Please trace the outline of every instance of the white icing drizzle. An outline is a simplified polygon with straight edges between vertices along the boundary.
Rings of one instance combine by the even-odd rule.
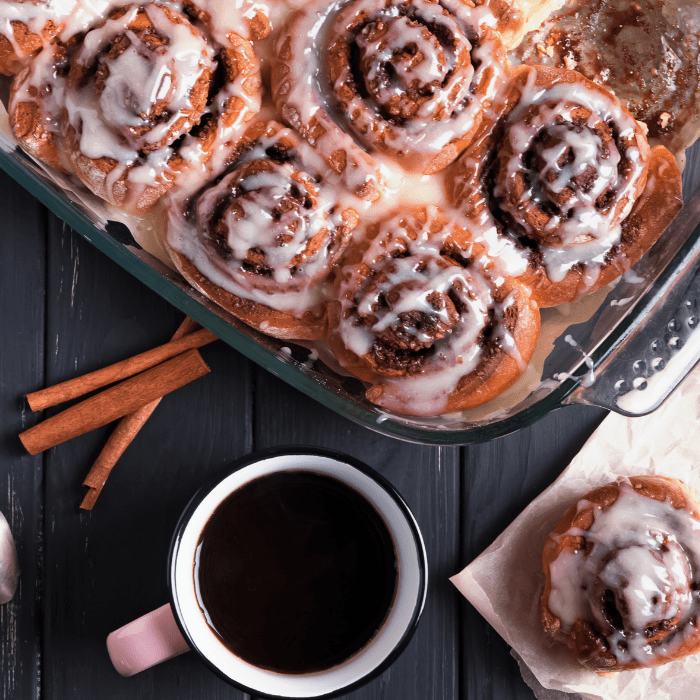
[[[59,59],[57,53],[61,48],[51,45],[42,50],[27,66],[14,82],[13,91],[8,107],[10,113],[14,113],[19,103],[39,101],[42,109],[37,110],[37,117],[44,132],[58,137],[60,133],[60,123],[64,101],[64,92],[66,83],[59,64],[63,59]],[[68,160],[66,156],[66,164],[69,170]]]
[[[42,30],[52,20],[60,30],[63,24],[63,33],[71,32],[70,36],[85,28],[109,7],[109,2],[83,3],[79,0],[45,0],[47,1],[5,2],[0,3],[0,33],[9,40],[16,55],[21,59],[26,58],[25,53],[15,39],[12,23],[19,22],[27,26],[30,31],[42,38]]]
[[[557,542],[566,537],[584,537],[587,544],[585,549],[565,549],[550,565],[552,589],[547,604],[551,612],[561,620],[563,632],[567,634],[577,619],[590,620],[608,642],[611,651],[620,663],[635,661],[648,666],[654,656],[671,654],[688,637],[696,634],[700,609],[700,595],[696,589],[700,579],[700,523],[688,511],[675,509],[670,501],[662,502],[642,495],[625,479],[619,482],[619,497],[607,510],[582,499],[577,506],[579,511],[593,507],[595,520],[587,531],[572,527],[562,535],[551,535]],[[601,600],[607,590],[613,592],[618,617],[623,621],[624,628],[615,627]],[[663,626],[670,621],[671,631],[659,640],[651,642],[645,631],[651,629],[650,636],[658,632],[659,623]]]
[[[415,105],[411,99],[405,109],[396,109],[397,116],[410,119],[410,131],[419,132],[418,125],[426,126],[427,119],[450,120],[455,105],[461,105],[469,95],[469,87],[475,73],[469,56],[472,46],[456,21],[436,2],[411,3],[409,16],[404,14],[406,5],[397,3],[377,9],[375,0],[355,0],[334,19],[334,24],[342,27],[347,24],[346,16],[359,14],[366,17],[361,30],[344,31],[342,37],[346,44],[356,43],[360,50],[360,66],[363,70],[365,87],[374,93],[375,98],[366,118],[381,119],[380,106],[390,107],[392,101],[405,100],[410,89],[429,92],[431,96]],[[360,96],[356,93],[351,101],[342,105],[347,114],[365,110]],[[450,35],[454,42],[452,46],[440,44],[433,27],[437,27]],[[352,80],[349,69],[334,81],[336,90]],[[362,135],[372,127],[366,119],[359,122],[353,121],[354,128]],[[456,71],[458,61],[465,62],[464,70]],[[423,134],[416,133],[420,143],[425,138]]]
[[[503,67],[493,58],[498,44],[492,37],[479,36],[470,14],[470,7],[464,3],[437,3],[432,0],[412,0],[408,15],[403,15],[407,3],[398,0],[378,6],[376,0],[354,0],[334,18],[334,25],[340,28],[351,24],[355,15],[366,17],[362,31],[343,31],[342,39],[348,47],[355,43],[360,47],[365,86],[373,95],[365,98],[357,92],[347,101],[343,87],[355,83],[349,66],[334,82],[335,99],[357,137],[370,148],[388,147],[390,152],[404,156],[415,152],[435,157],[446,145],[473,129],[479,114],[493,98],[504,77]],[[400,126],[387,120],[387,112],[392,100],[409,102],[397,115],[405,120]],[[366,38],[372,29],[381,37],[371,45]],[[439,38],[443,33],[450,36],[453,44],[441,43]],[[413,101],[416,92],[431,96]],[[470,44],[467,34],[471,34],[475,45]],[[425,164],[425,159],[417,159],[419,165]],[[378,84],[377,90],[371,90],[374,83]],[[376,31],[388,27],[387,32]],[[485,71],[492,72],[487,79]]]
[[[118,57],[104,64],[107,74],[102,91],[98,95],[94,78],[80,88],[65,92],[65,105],[69,123],[80,127],[80,152],[91,159],[108,157],[129,166],[139,159],[139,150],[157,151],[189,131],[202,116],[192,104],[191,94],[203,74],[214,71],[213,55],[204,39],[183,16],[155,4],[129,7],[124,15],[116,19],[109,19],[85,36],[82,48],[72,62],[87,72],[96,58],[108,51],[118,37],[125,37],[130,44]],[[130,29],[140,12],[145,12],[158,35],[167,37],[169,43],[150,51],[142,38]],[[167,103],[166,119],[153,119],[152,108],[162,102]],[[167,160],[165,153],[158,153],[157,160]]]
[[[455,36],[455,46],[450,52],[444,52],[436,37],[424,26],[405,16],[393,12],[382,22],[376,22],[366,25],[355,39],[361,54],[360,64],[365,68],[365,85],[373,87],[378,103],[386,105],[401,99],[405,92],[417,84],[431,87],[436,84],[442,84],[449,72],[454,73],[447,60],[456,56],[468,56],[471,46],[464,36]],[[448,91],[439,90],[429,99],[418,106],[418,115],[421,119],[432,118],[440,119],[447,118],[446,107]],[[469,64],[460,85],[456,85],[458,99],[464,99],[468,92],[468,86],[473,74],[473,67]],[[395,62],[396,46],[414,46],[414,53],[409,56],[402,55]],[[387,70],[390,64],[393,69],[392,74]],[[395,20],[390,24],[387,19]]]
[[[561,282],[573,265],[586,260],[599,268],[607,251],[620,241],[621,228],[617,223],[629,215],[636,200],[630,195],[639,179],[646,174],[637,145],[627,145],[625,156],[631,165],[623,176],[618,169],[621,157],[617,148],[604,149],[601,134],[596,132],[597,126],[614,120],[617,143],[634,140],[636,124],[633,117],[625,111],[616,96],[604,95],[580,83],[559,83],[543,88],[535,84],[537,72],[531,69],[517,105],[508,116],[506,127],[513,153],[506,165],[506,177],[497,182],[493,195],[503,198],[499,206],[521,222],[525,213],[539,207],[548,195],[538,191],[538,183],[546,181],[546,188],[559,195],[566,187],[572,193],[571,201],[563,203],[561,214],[552,216],[546,226],[547,231],[555,230],[561,241],[559,245],[540,245],[548,275],[553,282]],[[531,149],[535,140],[545,130],[553,137],[555,145],[540,152],[544,167],[517,204],[510,204],[504,188],[525,168],[524,157]],[[581,106],[591,110],[586,129],[574,124],[573,111]],[[582,176],[590,168],[597,174],[588,188],[577,187],[572,191],[574,178]],[[596,201],[607,191],[615,191],[615,201],[602,211],[596,207]],[[561,166],[557,163],[569,153],[574,154],[571,162]],[[530,114],[533,106],[539,107],[535,115]],[[597,269],[592,276],[592,284],[597,278]]]
[[[544,87],[536,85],[537,70],[531,69],[516,106],[509,114],[505,126],[513,153],[505,165],[505,177],[498,180],[493,195],[502,198],[499,205],[519,222],[531,211],[547,200],[547,194],[540,189],[546,182],[546,188],[557,195],[567,188],[572,198],[561,205],[561,213],[552,215],[546,226],[546,231],[555,231],[561,242],[557,245],[540,244],[548,275],[553,282],[560,282],[573,265],[582,262],[589,263],[587,273],[591,285],[595,282],[607,251],[619,242],[622,228],[617,224],[629,215],[636,201],[632,194],[639,179],[645,177],[646,169],[635,141],[636,122],[615,97],[590,88],[582,82],[567,83],[560,82]],[[527,169],[523,158],[532,148],[536,138],[545,131],[554,139],[554,145],[539,152],[545,165],[516,204],[508,201],[505,189],[519,173]],[[619,150],[611,144],[604,146],[599,128],[612,121],[615,126],[615,145],[625,143],[625,156],[629,164],[623,174],[618,168],[621,158]],[[574,113],[580,106],[590,111],[585,128],[575,123]],[[576,187],[573,181],[591,169],[596,173],[586,187]],[[615,199],[604,209],[596,208],[596,202],[605,192],[614,192]],[[562,166],[558,161],[573,153],[571,161]]]
[[[219,181],[215,181],[189,203],[180,195],[169,209],[168,243],[190,260],[208,280],[232,294],[299,317],[319,304],[325,292],[323,284],[331,268],[349,241],[347,195],[339,194],[337,183],[319,156],[290,130],[272,123],[264,135],[239,157]],[[276,160],[268,154],[281,143],[285,144],[282,157]],[[217,226],[217,235],[222,236],[221,227],[225,230],[225,240],[217,242],[212,236],[212,225]],[[261,274],[253,269],[256,264],[263,264],[266,272]],[[194,212],[184,212],[183,208],[192,208]]]
[[[398,213],[381,222],[377,234],[369,243],[360,264],[344,266],[339,274],[341,281],[338,296],[342,306],[337,332],[345,347],[360,357],[373,353],[377,342],[385,343],[386,333],[400,338],[407,349],[420,354],[422,348],[430,348],[430,353],[418,367],[395,379],[396,371],[389,367],[381,378],[381,405],[392,410],[403,411],[418,404],[428,413],[444,412],[450,394],[456,390],[460,380],[474,371],[484,357],[484,346],[478,341],[485,328],[493,323],[493,336],[500,347],[523,364],[511,333],[504,323],[506,309],[515,301],[511,293],[498,303],[493,294],[504,282],[486,271],[487,260],[475,257],[465,266],[448,257],[449,242],[464,241],[459,235],[454,236],[453,224],[434,206],[425,206],[426,217],[424,222],[411,215]],[[471,243],[459,253],[465,262],[471,256],[472,247]]]
[[[272,13],[270,3],[259,0],[197,0],[197,5],[210,16],[209,24],[213,36],[220,44],[225,45],[230,34],[235,34],[247,39],[255,39],[251,36],[250,25],[251,21],[259,13],[270,19]],[[272,0],[276,3],[280,0]]]
[[[17,55],[21,58],[26,58],[15,40],[12,22],[20,22],[26,25],[31,32],[40,36],[47,23],[52,20],[57,26],[59,39],[64,43],[77,34],[87,31],[116,8],[130,4],[132,0],[28,0],[21,2],[7,0],[0,3],[0,33],[10,41]],[[260,0],[197,0],[197,6],[211,18],[210,25],[212,33],[220,43],[225,44],[229,33],[234,33],[250,39],[250,20],[259,12],[269,17],[270,9],[267,3]],[[166,0],[160,3],[181,11],[181,4],[175,0]]]
[[[331,115],[332,108],[321,85],[323,81],[319,50],[323,43],[325,27],[328,20],[340,5],[340,0],[326,4],[324,0],[317,0],[317,5],[290,14],[285,25],[275,41],[274,53],[275,57],[272,73],[272,94],[278,109],[284,120],[299,132],[341,176],[342,182],[353,193],[374,199],[384,190],[384,177],[378,164],[360,148],[349,134],[340,129]],[[290,60],[287,65],[285,57],[288,51]],[[337,160],[340,153],[342,164]]]
[[[459,163],[460,173],[455,179],[453,197],[471,219],[481,219],[481,225],[496,224],[490,210],[495,207],[509,214],[518,225],[515,231],[505,219],[507,236],[514,240],[523,233],[535,240],[547,275],[552,282],[561,282],[575,265],[584,265],[581,284],[584,289],[595,284],[609,251],[621,242],[621,224],[630,214],[636,201],[636,194],[647,175],[646,163],[638,146],[637,124],[615,96],[590,87],[581,79],[571,83],[560,79],[549,85],[537,85],[537,69],[526,70],[526,79],[519,84],[517,101],[503,121],[505,151],[498,158],[498,174],[492,195],[488,193],[483,178],[483,148],[495,148],[498,154],[501,150],[500,144],[487,145],[494,137],[498,114],[492,115],[493,124],[463,156]],[[548,211],[548,219],[541,234],[533,230],[529,221],[539,219],[542,204]],[[537,153],[537,171],[526,161]],[[595,205],[607,196],[610,200],[603,208]],[[525,259],[529,251],[521,249],[520,255]],[[516,182],[523,188],[516,196]],[[547,140],[537,145],[544,133]]]
[[[589,370],[585,375],[581,381],[582,386],[587,388],[593,385],[596,379],[595,370],[595,363],[588,353],[586,353],[578,342],[568,333],[564,338],[565,342],[572,347],[577,349],[581,352],[584,362]],[[577,380],[579,378],[569,373],[554,373],[553,378],[559,382],[563,382],[569,379]]]

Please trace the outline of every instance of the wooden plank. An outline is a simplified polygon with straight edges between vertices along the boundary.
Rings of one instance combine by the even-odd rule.
[[[532,500],[552,482],[566,466],[607,413],[603,410],[591,407],[573,406],[552,413],[531,427],[495,441],[465,448],[461,498],[463,529],[460,562],[449,575],[455,574],[482,552],[524,508]],[[472,700],[532,700],[533,694],[523,681],[509,647],[472,606],[462,598],[460,616],[463,621],[460,645],[461,651],[462,698]],[[517,572],[513,572],[513,585],[517,586]]]
[[[13,601],[0,607],[0,681],[3,698],[40,698],[41,615],[43,531],[42,526],[42,487],[43,457],[29,457],[16,437],[20,431],[33,425],[35,420],[21,395],[40,386],[43,381],[45,278],[45,257],[46,211],[27,193],[4,173],[0,172],[0,189],[3,193],[3,231],[0,237],[0,259],[3,265],[0,280],[0,326],[3,330],[0,343],[0,426],[0,509],[7,519],[17,545],[20,573],[18,589]]]
[[[255,381],[255,426],[254,443],[256,449],[285,444],[305,444],[330,448],[347,453],[365,462],[385,476],[400,492],[412,510],[421,528],[429,558],[429,586],[426,607],[417,632],[400,658],[377,679],[346,697],[361,700],[388,698],[399,700],[453,700],[458,697],[458,600],[449,589],[448,574],[458,557],[459,517],[459,448],[442,448],[413,445],[385,437],[354,424],[293,389],[263,370],[257,369]]]
[[[186,654],[132,678],[121,678],[111,666],[104,643],[108,632],[163,604],[167,600],[166,561],[171,536],[181,511],[198,488],[229,461],[250,450],[251,364],[219,341],[201,352],[213,372],[165,398],[116,466],[93,512],[78,511],[85,489],[81,484],[109,432],[107,427],[66,443],[48,452],[46,471],[46,550],[44,699],[51,700],[95,698],[107,692],[111,699],[243,698],[243,694],[234,690],[217,678],[192,654]],[[53,217],[50,221],[47,344],[50,349],[46,381],[54,383],[100,367],[165,342],[179,325],[182,315]]]

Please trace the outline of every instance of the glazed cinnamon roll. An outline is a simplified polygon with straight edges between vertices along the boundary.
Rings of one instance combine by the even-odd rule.
[[[497,396],[519,377],[533,353],[539,333],[539,313],[526,288],[514,280],[493,272],[491,261],[483,255],[483,246],[473,242],[467,231],[454,223],[437,207],[427,206],[396,214],[368,227],[366,239],[349,250],[337,278],[336,300],[329,302],[330,346],[341,365],[370,385],[366,397],[375,404],[409,415],[431,415],[473,408]]]
[[[312,148],[292,131],[274,122],[253,124],[248,130],[225,171],[192,194],[173,196],[170,200],[167,244],[176,266],[193,286],[244,322],[270,335],[288,339],[318,339],[325,336],[324,288],[333,267],[347,246],[351,232],[358,224],[358,214],[349,201],[351,197],[341,193],[334,175]]]
[[[507,62],[499,36],[485,25],[494,17],[486,10],[463,0],[351,0],[339,3],[319,2],[291,15],[276,41],[276,58],[272,74],[273,95],[279,110],[287,121],[319,149],[328,161],[342,148],[353,154],[358,150],[353,138],[369,153],[383,153],[398,161],[405,168],[431,175],[447,167],[468,144],[493,97],[507,75]],[[362,162],[362,151],[357,155],[347,156]]]
[[[502,102],[496,107],[497,117],[485,124],[478,137],[460,159],[451,176],[451,192],[454,203],[480,232],[499,231],[527,262],[527,271],[519,278],[533,289],[533,297],[541,307],[568,301],[601,288],[626,271],[648,250],[682,207],[681,176],[673,157],[665,148],[649,148],[641,126],[613,95],[575,72],[557,69],[521,67],[517,70]]]
[[[700,650],[700,507],[691,491],[679,480],[660,476],[642,476],[624,479],[593,490],[572,506],[549,537],[543,552],[543,563],[546,580],[541,610],[545,630],[555,638],[564,641],[583,666],[598,672],[616,671],[661,665]]]
[[[10,110],[11,123],[17,139],[30,151],[53,166],[66,166],[66,160],[57,156],[57,151],[66,151],[70,165],[91,191],[116,206],[136,214],[145,212],[165,193],[184,172],[203,165],[215,151],[236,140],[260,106],[260,79],[258,62],[248,41],[230,31],[220,45],[200,17],[209,17],[188,1],[178,11],[172,4],[132,4],[119,8],[81,38],[77,37],[65,44],[55,43],[14,80]]]

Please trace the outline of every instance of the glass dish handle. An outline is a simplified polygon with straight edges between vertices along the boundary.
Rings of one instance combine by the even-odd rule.
[[[584,380],[563,402],[593,405],[606,408],[623,415],[636,416],[652,412],[668,397],[700,359],[700,239],[690,246],[681,248],[676,257],[685,258],[672,266],[675,272],[639,302],[647,305],[643,320],[624,337],[619,344],[594,370],[594,381]]]

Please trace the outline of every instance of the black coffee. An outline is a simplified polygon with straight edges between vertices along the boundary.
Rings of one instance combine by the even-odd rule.
[[[325,670],[349,658],[373,637],[388,614],[397,586],[397,565],[394,544],[385,523],[371,504],[355,491],[332,477],[305,471],[283,471],[260,477],[238,488],[217,507],[204,528],[198,546],[195,568],[199,602],[210,626],[232,652],[253,665],[273,671],[297,674]]]

